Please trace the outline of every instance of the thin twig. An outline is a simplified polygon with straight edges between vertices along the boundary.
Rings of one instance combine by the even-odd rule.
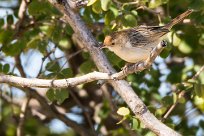
[[[42,107],[44,112],[46,112],[46,114],[48,117],[57,118],[62,121],[68,126],[73,128],[75,131],[76,132],[83,136],[88,136],[90,135],[89,132],[80,125],[73,121],[67,118],[66,115],[64,115],[60,113],[55,109],[51,108],[47,103],[47,101],[34,90],[30,88],[20,88],[23,90],[27,90],[26,92],[31,95],[31,97],[35,98],[40,103]],[[16,34],[13,36],[16,37],[18,36],[20,32],[19,29],[21,26],[25,16],[25,12],[27,7],[26,3],[27,4],[28,4],[26,0],[22,0],[22,4],[20,5],[24,5],[24,8],[20,8],[19,11],[20,12],[22,12],[23,10],[24,13],[19,14],[19,19],[17,23],[15,24]],[[19,55],[15,57],[16,62],[16,66],[20,73],[22,77],[26,77],[26,75],[23,68],[22,63],[21,65],[20,55]],[[22,118],[19,125],[19,134],[23,134],[22,129],[23,123],[24,125],[25,118]],[[27,109],[26,106],[23,106],[22,108],[22,112],[23,111]],[[28,102],[25,102],[25,105],[28,104]],[[1,76],[0,78],[1,80]]]
[[[163,45],[162,47],[160,43],[158,46],[154,48],[148,59],[144,62],[139,64],[133,65],[127,68],[124,74],[124,71],[121,71],[117,73],[111,75],[111,74],[99,72],[95,72],[89,73],[85,75],[78,77],[71,78],[65,79],[56,80],[54,79],[50,80],[38,79],[31,79],[18,77],[7,75],[0,75],[0,83],[11,83],[19,86],[30,87],[46,87],[63,88],[70,87],[85,83],[91,82],[97,80],[105,80],[103,79],[110,80],[116,80],[121,79],[127,76],[127,74],[131,74],[136,72],[140,72],[145,69],[149,68],[155,59],[158,55],[163,49]]]
[[[26,116],[27,110],[28,110],[28,106],[30,101],[30,97],[26,98],[21,107],[21,110],[19,122],[17,128],[17,136],[24,136],[24,128],[23,128]]]
[[[3,95],[2,92],[4,91],[0,90],[0,99],[1,97],[0,102],[0,111],[3,111],[3,106],[2,108],[3,104],[2,106],[3,101],[2,100]],[[3,112],[0,112],[0,123],[2,121],[3,117]]]
[[[15,28],[14,28],[16,33],[15,33],[14,37],[18,37],[17,36],[20,31],[20,27],[22,26],[25,16],[27,7],[28,7],[29,2],[26,0],[22,0],[20,6],[18,13],[18,21],[14,24]],[[24,102],[21,108],[21,112],[19,118],[19,123],[17,127],[17,136],[23,136],[24,134],[24,130],[23,128],[26,116],[26,112],[28,108],[29,100],[30,102],[30,97],[28,97]],[[26,77],[26,75],[23,69],[23,67],[21,63],[20,56],[21,55],[19,55],[15,56],[15,58],[16,66],[20,73],[22,77]],[[26,94],[29,95],[29,93]]]
[[[82,110],[91,128],[94,133],[95,136],[97,136],[97,134],[94,128],[94,126],[92,122],[91,118],[89,114],[86,110],[85,108],[80,101],[71,90],[70,92],[69,92],[72,97],[77,104]]]
[[[195,80],[200,74],[204,69],[204,64],[199,70],[200,71],[196,71],[198,72],[191,78]]]
[[[180,94],[179,92],[178,97],[175,103],[170,106],[170,107],[165,113],[162,119],[163,122],[170,114],[175,108],[177,104],[178,104],[180,99],[184,96],[185,96],[185,94],[189,91],[180,91]],[[198,77],[204,69],[204,64],[196,73],[191,79],[196,80],[197,77],[198,79]],[[177,91],[179,91],[178,89]]]
[[[46,59],[47,58],[53,53],[56,51],[56,46],[42,58],[42,60],[39,72],[38,71],[37,77],[40,77],[41,75],[41,74],[43,67],[44,62]],[[51,66],[50,65],[50,67],[51,67]]]
[[[91,135],[89,131],[80,125],[66,117],[66,115],[59,112],[55,107],[51,107],[47,102],[44,97],[40,95],[34,90],[30,88],[29,89],[28,87],[27,92],[28,90],[33,98],[37,99],[41,106],[45,115],[52,118],[56,118],[60,120],[66,124],[68,126],[72,128],[73,128],[73,131],[74,129],[76,133],[78,133],[83,136],[89,136]]]
[[[18,56],[15,56],[15,60],[16,66],[19,71],[21,76],[24,77],[26,77],[26,75],[23,68],[22,63],[21,65],[20,55],[16,55]]]
[[[117,108],[115,104],[113,103],[112,98],[109,91],[108,92],[108,87],[109,86],[105,85],[101,87],[103,93],[105,97],[108,101],[110,105],[111,112],[111,116],[115,119],[119,121],[122,119],[121,116],[120,117],[117,113]],[[128,121],[124,120],[122,123],[122,124],[126,129],[129,133],[130,136],[136,136],[139,135],[135,132],[137,131],[132,130]]]
[[[145,10],[150,13],[154,15],[158,16],[160,13],[151,9],[150,9],[147,7],[143,5],[139,7],[138,6],[137,10],[140,9]]]

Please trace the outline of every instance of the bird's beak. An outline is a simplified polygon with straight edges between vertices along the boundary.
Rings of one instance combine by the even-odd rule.
[[[99,49],[102,49],[106,47],[105,44],[101,44],[101,46],[99,46]]]

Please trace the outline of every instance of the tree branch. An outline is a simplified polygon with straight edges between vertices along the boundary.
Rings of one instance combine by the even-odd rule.
[[[45,114],[49,117],[52,118],[57,118],[63,122],[68,126],[72,128],[73,128],[74,131],[82,136],[88,136],[92,134],[86,129],[82,126],[73,121],[68,118],[67,118],[65,114],[61,113],[54,107],[50,107],[45,98],[44,98],[36,92],[37,91],[27,87],[25,88],[21,88],[22,90],[26,90],[26,93],[33,98],[35,98],[40,103],[44,113]],[[19,36],[20,30],[20,26],[21,28],[25,17],[25,13],[28,5],[30,1],[26,0],[22,0],[19,10],[18,15],[19,19],[14,26],[15,32],[14,38],[17,38],[15,37]],[[18,124],[17,131],[17,135],[19,136],[23,135],[23,125],[25,120],[25,116],[30,98],[31,97],[27,98],[21,107],[22,114],[21,112],[20,116],[19,125]],[[16,66],[20,73],[22,77],[26,78],[26,74],[24,71],[22,64],[21,65],[20,55],[15,56]],[[0,80],[2,79],[0,76]]]
[[[63,6],[57,3],[52,0],[48,0],[48,1],[60,10],[65,16],[66,22],[69,23],[75,32],[80,38],[83,44],[87,49],[89,51],[92,58],[99,70],[105,73],[95,72],[91,73],[78,78],[77,80],[79,81],[79,78],[85,82],[87,82],[83,80],[87,80],[86,76],[90,77],[90,81],[98,80],[92,75],[96,75],[102,79],[114,79],[118,76],[114,77],[113,76],[114,74],[110,76],[111,75],[106,73],[116,73],[114,72],[116,72],[112,67],[103,53],[98,48],[98,43],[93,36],[81,18],[79,14],[78,14],[70,7],[69,3],[66,3],[69,1],[64,1],[65,6]],[[159,121],[154,115],[149,112],[147,108],[141,100],[135,93],[134,91],[126,81],[122,80],[109,80],[109,82],[123,99],[131,109],[138,119],[148,128],[158,135],[180,135]],[[72,79],[62,80],[46,80],[38,79],[38,81],[40,81],[42,86],[47,87],[45,84],[49,84],[49,87],[59,87],[66,86],[66,87],[70,85],[70,81],[74,83],[71,85],[77,85],[76,78],[70,78]],[[20,81],[22,78],[11,76],[1,75],[0,77],[0,81],[1,83],[6,82],[15,83],[19,83],[18,85],[26,86],[30,86],[32,81],[34,83],[31,85],[34,85],[36,79],[24,79]],[[67,121],[65,116],[60,114],[61,115],[57,117],[62,120]],[[144,66],[140,65],[138,67],[140,68],[144,68],[145,70],[145,63],[143,63]],[[35,94],[36,96],[35,91],[30,91],[35,97]],[[150,66],[150,64],[146,62],[146,66]],[[70,126],[77,129],[76,125],[72,126]],[[35,84],[35,86],[38,86],[40,84]],[[48,105],[45,106],[44,102],[44,108]],[[57,115],[52,112],[52,114]],[[38,94],[36,97],[39,97]],[[78,133],[81,130],[79,129]],[[119,75],[123,75],[125,74],[121,74]],[[39,102],[42,102],[39,100],[38,98]],[[70,124],[70,122],[66,124]]]
[[[165,113],[162,119],[163,122],[170,114],[175,108],[179,102],[179,100],[185,96],[185,94],[189,92],[190,91],[188,91],[183,90],[179,92],[177,96],[178,96],[178,97],[175,103],[173,103],[170,107]],[[196,80],[201,73],[204,69],[204,64],[196,73],[191,79],[194,80]],[[176,92],[179,91],[178,89]]]
[[[89,136],[91,135],[89,131],[88,130],[84,128],[80,125],[66,117],[67,116],[63,114],[58,112],[56,108],[55,107],[51,107],[44,98],[45,97],[43,97],[36,92],[35,90],[30,89],[28,90],[33,98],[37,99],[41,106],[44,111],[43,111],[45,115],[52,118],[56,118],[60,120],[66,124],[68,126],[74,129],[75,132],[80,134],[82,136]]]
[[[149,68],[157,56],[159,55],[163,48],[162,44],[159,44],[158,46],[154,48],[148,59],[144,62],[139,64],[140,65],[133,65],[129,67],[127,67],[127,69],[124,75],[124,71],[121,71],[117,73],[111,75],[107,73],[98,72],[94,72],[78,77],[65,79],[55,80],[36,79],[31,79],[19,77],[8,75],[0,75],[0,83],[8,83],[13,84],[19,86],[28,87],[32,87],[51,88],[49,87],[57,88],[61,88],[72,87],[81,84],[91,82],[97,80],[116,80],[121,79],[127,76],[127,74],[130,74],[135,72],[139,72],[147,68]],[[19,66],[19,65],[20,64],[16,65]]]
[[[154,115],[149,112],[147,108],[141,100],[135,93],[134,91],[126,81],[122,80],[117,81],[111,80],[109,80],[109,82],[123,99],[131,109],[138,119],[148,128],[158,135],[169,135],[173,136],[176,135],[180,135],[159,121]],[[97,47],[98,43],[97,42],[81,18],[79,14],[78,14],[70,8],[68,1],[65,1],[65,6],[55,3],[51,0],[47,0],[61,11],[65,16],[66,21],[68,22],[78,36],[80,37],[82,42],[87,49],[88,49],[93,60],[100,71],[108,73],[115,73],[115,71],[108,62],[106,57],[105,56]]]
[[[87,83],[93,81],[101,79],[110,79],[110,76],[106,73],[97,72],[93,72],[86,75],[80,77],[64,79],[57,80],[53,80],[37,79],[31,79],[19,77],[8,75],[1,75],[0,73],[0,83],[7,83],[12,84],[23,87],[34,87],[49,88],[53,87],[54,88],[63,88],[72,87],[83,83]]]
[[[204,65],[203,65],[192,78],[193,79],[195,80],[200,74],[204,69]]]
[[[28,105],[30,101],[30,97],[26,98],[21,107],[21,110],[19,122],[17,128],[17,136],[24,136],[24,131],[23,127],[25,122],[27,110],[28,110]]]

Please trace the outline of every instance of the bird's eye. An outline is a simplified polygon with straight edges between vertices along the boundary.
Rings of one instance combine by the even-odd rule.
[[[115,45],[114,41],[111,45]]]

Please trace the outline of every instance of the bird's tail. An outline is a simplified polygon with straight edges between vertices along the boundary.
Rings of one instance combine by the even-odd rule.
[[[186,11],[172,20],[172,21],[165,25],[165,28],[169,30],[176,24],[180,22],[194,11],[191,9],[190,9]]]

